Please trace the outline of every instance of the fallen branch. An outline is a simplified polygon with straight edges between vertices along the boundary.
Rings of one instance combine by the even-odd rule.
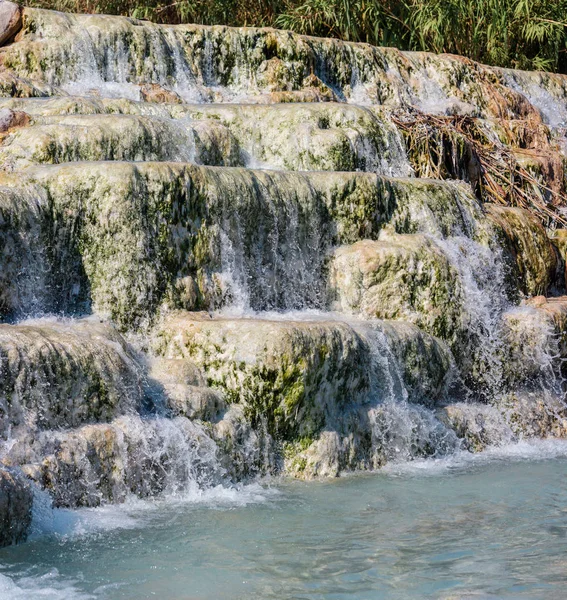
[[[557,207],[567,206],[567,195],[561,180],[554,189],[549,181],[541,181],[519,163],[516,154],[523,153],[543,161],[557,151],[549,144],[547,152],[537,148],[520,148],[514,145],[514,133],[503,119],[499,122],[500,126],[509,133],[510,145],[504,144],[488,131],[483,129],[483,121],[467,116],[439,116],[413,111],[393,114],[392,120],[405,137],[411,162],[417,175],[442,179],[463,179],[472,184],[474,192],[479,189],[481,200],[507,206],[516,206],[532,211],[548,229],[559,225],[567,227],[567,218],[561,214]],[[469,165],[463,165],[465,155],[458,155],[459,149],[463,154],[465,147],[474,162],[479,165],[479,174],[467,172]],[[532,133],[532,139],[541,140],[540,132],[527,124],[523,132]]]

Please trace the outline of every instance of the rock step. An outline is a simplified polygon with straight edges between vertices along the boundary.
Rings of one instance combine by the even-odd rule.
[[[37,125],[32,129],[12,129],[5,135],[0,154],[0,168],[11,170],[33,163],[56,163],[80,160],[187,160],[208,165],[243,166],[293,170],[370,171],[383,175],[406,176],[414,173],[418,176],[465,180],[476,190],[489,183],[481,176],[481,160],[488,161],[505,181],[519,178],[511,203],[525,201],[525,195],[551,205],[552,212],[564,193],[563,173],[565,161],[561,133],[557,136],[545,125],[532,119],[516,120],[470,118],[466,121],[428,116],[410,111],[399,111],[373,106],[363,108],[344,104],[211,105],[157,104],[118,99],[69,97],[49,99],[5,99],[1,104],[13,115],[21,115]],[[540,218],[547,215],[536,208]]]
[[[560,396],[567,354],[564,339],[567,299],[562,297],[543,308],[528,307],[510,310],[505,317],[506,389],[517,390],[495,396],[489,405],[453,403],[447,393],[453,375],[451,354],[443,343],[404,321],[364,321],[342,317],[329,322],[327,313],[317,319],[306,313],[301,321],[289,314],[287,319],[214,317],[204,314],[181,312],[169,316],[156,332],[154,351],[171,359],[188,360],[202,368],[209,384],[221,392],[233,411],[237,406],[256,427],[265,427],[270,435],[284,445],[284,470],[300,477],[335,474],[342,470],[380,465],[388,458],[388,449],[376,441],[383,435],[382,426],[391,432],[397,419],[408,419],[421,432],[417,447],[429,436],[442,436],[448,444],[453,431],[470,450],[480,450],[485,444],[511,442],[521,437],[562,436],[567,435],[567,412]],[[420,421],[425,415],[405,402],[437,406],[436,414],[449,429],[442,434],[439,423]],[[399,431],[401,448],[407,442]],[[540,360],[542,354],[547,354],[548,360]]]
[[[255,164],[294,170],[366,170],[386,175],[403,176],[411,174],[413,167],[418,175],[424,175],[428,164],[438,164],[440,152],[444,156],[436,177],[462,179],[476,183],[479,177],[477,159],[471,157],[471,142],[450,118],[419,121],[425,117],[409,112],[394,112],[402,121],[393,122],[391,110],[375,106],[364,107],[333,103],[261,105],[239,104],[226,105],[154,104],[121,99],[62,97],[47,99],[4,98],[0,103],[5,109],[29,113],[36,124],[53,126],[44,134],[54,138],[61,137],[62,148],[57,147],[56,140],[45,156],[34,159],[40,162],[65,162],[59,154],[47,159],[50,153],[62,152],[70,143],[68,129],[58,130],[55,125],[73,125],[77,128],[92,126],[93,147],[75,155],[78,160],[94,159],[100,134],[95,130],[103,125],[135,132],[150,126],[145,118],[175,120],[174,129],[185,128],[195,137],[196,159],[204,164],[234,165]],[[562,170],[561,146],[544,124],[518,120],[472,118],[467,122],[474,138],[484,138],[484,146],[493,145],[494,156],[499,157],[497,148],[504,147],[514,154],[522,167],[555,189],[558,182],[547,171],[548,167],[541,160],[549,155],[555,170]],[[135,158],[144,148],[144,144],[151,146],[155,128],[163,130],[167,125],[157,123],[147,135],[147,141],[130,133],[120,146],[131,144],[130,155]],[[168,143],[158,159],[186,137],[171,132]],[[115,124],[101,115],[128,115],[134,120]],[[119,158],[115,150],[107,156],[100,155],[98,160]],[[425,127],[432,146],[423,143]],[[86,138],[87,132],[78,128],[78,137]],[[402,122],[415,123],[408,131]],[[33,129],[37,136],[42,136],[42,129]],[[79,115],[91,116],[92,120],[80,119]],[[75,156],[68,151],[66,156],[69,161]],[[14,143],[7,139],[3,145]],[[93,116],[100,115],[100,122]]]
[[[70,429],[38,432],[31,443],[24,438],[16,438],[2,458],[4,463],[21,465],[21,469],[26,476],[48,492],[55,507],[92,507],[107,503],[119,503],[134,495],[142,498],[167,493],[181,493],[192,486],[201,488],[222,483],[223,476],[216,458],[217,446],[200,424],[185,417],[166,418],[157,416],[142,417],[136,413],[118,417],[107,423],[93,423]]]
[[[439,450],[437,444],[457,444],[454,430],[473,451],[522,436],[565,435],[567,414],[551,388],[507,394],[490,405],[448,403],[447,389],[454,375],[451,354],[442,341],[403,321],[367,321],[309,314],[281,317],[232,318],[178,311],[164,319],[150,341],[156,357],[150,361],[146,389],[151,394],[159,390],[163,410],[172,417],[141,418],[133,406],[107,422],[81,425],[82,419],[66,419],[88,387],[92,405],[110,401],[118,384],[124,386],[123,362],[130,352],[110,326],[90,321],[32,324],[3,326],[0,347],[14,361],[13,345],[27,336],[20,354],[20,374],[35,369],[18,399],[26,418],[27,435],[21,430],[3,452],[2,463],[21,467],[26,475],[50,491],[57,506],[93,506],[110,501],[123,501],[130,493],[147,496],[188,484],[219,481],[222,473],[214,458],[220,446],[225,472],[239,480],[253,473],[284,472],[300,477],[336,475],[345,470],[379,466],[391,458],[383,436],[397,430],[398,444],[411,458]],[[520,373],[532,382],[537,368],[548,369],[538,358],[542,351],[556,358],[558,349],[566,356],[564,340],[567,298],[539,299],[509,313],[509,366],[515,384],[521,384]],[[72,427],[55,433],[34,420],[38,407],[21,399],[43,396],[41,407],[56,406],[45,401],[46,383],[55,389],[48,395],[58,405],[58,423],[50,422],[50,427]],[[434,407],[444,426],[419,405]],[[105,385],[88,386],[97,370]],[[3,377],[3,393],[14,391],[9,378]],[[39,351],[52,370],[44,370],[35,353]],[[118,353],[112,364],[104,363],[104,353],[112,357],[112,349]],[[140,387],[137,371],[127,393]],[[411,421],[413,433],[397,428]],[[56,354],[64,364],[60,369],[53,367]],[[204,427],[191,419],[207,420]]]
[[[307,467],[307,461],[297,460],[298,454],[310,448],[320,458],[317,449],[329,435],[335,436],[350,459],[340,458],[348,470],[382,464],[387,458],[373,442],[373,411],[380,405],[399,402],[409,414],[422,415],[420,405],[432,406],[444,399],[453,374],[451,354],[443,343],[408,323],[389,321],[329,320],[329,313],[315,319],[313,313],[276,318],[272,317],[236,318],[186,312],[169,315],[156,332],[153,347],[156,354],[179,360],[188,360],[201,368],[206,375],[208,384],[220,392],[230,407],[225,420],[237,410],[258,431],[262,431],[281,448],[285,458],[283,470],[299,476],[315,476],[332,467],[327,461],[335,462],[335,453],[324,454],[323,465]],[[232,452],[232,434],[218,442]],[[217,427],[217,436],[226,429],[222,420]]]
[[[511,270],[510,295],[520,291],[532,296],[547,292],[555,279],[556,257],[541,225],[523,209],[489,208],[488,216],[464,184],[415,179],[386,178],[366,173],[303,173],[196,166],[191,164],[158,162],[132,163],[115,161],[31,167],[18,174],[4,174],[0,179],[0,203],[4,220],[4,269],[0,281],[0,306],[5,316],[36,310],[82,310],[91,303],[96,311],[110,311],[119,324],[142,324],[153,317],[161,303],[186,309],[215,308],[237,301],[256,309],[326,308],[328,299],[326,270],[332,248],[367,240],[361,245],[336,251],[336,270],[331,269],[331,294],[340,309],[376,317],[401,316],[448,340],[457,330],[454,317],[458,312],[459,283],[445,249],[438,248],[444,237],[460,236],[490,247],[498,237]],[[421,273],[432,285],[431,292],[415,295],[416,283],[400,267]],[[387,306],[369,299],[378,292],[391,298]],[[427,240],[423,235],[434,235],[439,241]],[[25,271],[27,279],[14,275]]]
[[[234,166],[265,165],[271,168],[293,170],[370,171],[386,175],[407,176],[411,173],[401,138],[391,121],[368,110],[342,105],[288,105],[283,109],[269,111],[257,106],[170,106],[168,110],[145,110],[149,105],[131,103],[126,114],[99,114],[87,115],[67,114],[52,116],[35,113],[30,103],[5,103],[4,111],[13,110],[7,106],[25,105],[29,110],[34,122],[32,126],[10,131],[0,150],[0,166],[6,170],[14,170],[35,163],[54,163],[94,160],[185,160],[209,165]]]
[[[410,401],[432,405],[443,397],[451,362],[447,349],[442,343],[408,323],[391,321],[331,320],[325,312],[315,319],[313,314],[307,313],[299,320],[297,312],[278,318],[227,317],[181,311],[168,317],[157,330],[154,352],[167,358],[189,360],[205,372],[208,384],[222,391],[229,402],[258,403],[257,413],[275,414],[279,421],[273,425],[283,436],[286,428],[298,428],[300,434],[321,428],[322,419],[342,418],[345,406],[367,404],[372,385],[373,369],[379,371],[381,366],[374,363],[373,352],[377,352],[384,361],[393,360],[392,364],[382,368],[380,385],[385,389],[390,384],[407,388]],[[262,389],[270,397],[264,398],[256,397]],[[266,402],[276,403],[273,407],[263,406]],[[280,383],[270,387],[270,381]]]
[[[366,240],[335,248],[329,266],[329,300],[331,309],[368,318],[405,320],[446,341],[452,350],[462,375],[466,377],[468,360],[488,342],[478,336],[477,322],[483,315],[476,312],[478,290],[471,286],[470,278],[475,274],[454,255],[461,245],[465,251],[461,258],[471,263],[479,258],[473,253],[481,249],[458,239],[439,240],[422,234],[397,234],[384,230],[377,240]],[[522,381],[539,377],[541,363],[526,356],[532,351],[535,356],[547,352],[549,360],[561,362],[566,355],[564,349],[553,350],[557,335],[562,335],[565,323],[562,317],[565,305],[561,298],[547,299],[540,296],[527,302],[545,310],[537,315],[538,327],[525,321],[526,315],[535,312],[533,308],[510,309],[511,303],[505,297],[501,309],[507,311],[496,322],[484,321],[482,327],[490,327],[499,339],[498,359],[505,367],[504,378]],[[541,225],[526,211],[499,208],[497,227],[504,218],[518,225],[496,231],[505,238],[505,248],[512,246],[516,249],[508,255],[508,265],[512,271],[522,269],[522,274],[515,273],[514,280],[533,293],[539,290],[525,274],[536,273],[541,278],[547,273],[544,288],[549,289],[556,264],[556,257]],[[518,328],[512,322],[519,313],[525,325]],[[539,335],[527,334],[525,328],[539,328]],[[495,369],[496,356],[487,356]],[[468,366],[474,370],[479,366],[473,361]],[[515,357],[523,343],[526,350]],[[515,297],[519,290],[515,287],[510,293]],[[487,293],[496,291],[489,287]]]
[[[553,437],[567,437],[567,409],[564,399],[564,384],[567,374],[567,346],[565,336],[567,325],[567,296],[547,298],[540,296],[528,300],[520,306],[512,308],[503,315],[504,367],[503,377],[506,383],[500,393],[492,398],[488,404],[455,402],[436,410],[436,416],[463,440],[464,447],[473,452],[480,452],[489,446],[509,444],[522,439]]]
[[[379,318],[403,318],[415,323],[427,331],[445,339],[464,335],[458,324],[465,298],[463,276],[446,246],[446,241],[422,234],[397,234],[385,228],[375,240],[365,240],[339,247],[334,251],[330,266],[329,279],[331,306],[338,311]],[[519,291],[528,297],[548,294],[554,283],[563,284],[562,273],[557,274],[558,260],[553,246],[540,222],[524,209],[484,204],[488,219],[492,223],[494,234],[500,239],[502,251],[508,267],[509,294],[514,299]]]
[[[376,237],[386,224],[401,233],[421,231],[445,236],[454,233],[476,237],[483,229],[483,210],[465,185],[457,183],[380,177],[366,173],[311,172],[299,173],[168,163],[89,162],[28,168],[20,173],[0,176],[0,199],[4,221],[5,267],[0,276],[4,315],[24,313],[32,299],[36,311],[42,299],[64,311],[78,310],[89,299],[95,311],[108,312],[121,325],[143,325],[163,303],[187,309],[212,308],[241,301],[256,309],[323,308],[325,301],[325,269],[328,251],[336,245]],[[41,282],[44,273],[51,273],[48,286],[32,286],[35,276]],[[14,276],[23,270],[29,274],[29,281]]]
[[[168,316],[151,341],[157,357],[150,360],[145,391],[150,394],[160,390],[162,416],[140,416],[134,402],[110,413],[107,424],[103,415],[71,419],[67,417],[79,408],[110,403],[116,392],[140,395],[140,372],[129,382],[120,359],[129,361],[129,350],[110,326],[90,321],[32,324],[1,327],[0,350],[13,359],[13,345],[21,342],[19,378],[27,374],[25,388],[14,390],[9,378],[3,378],[3,395],[19,393],[18,402],[26,423],[2,450],[2,463],[21,467],[25,474],[50,492],[57,506],[95,506],[101,503],[123,501],[130,492],[143,497],[191,483],[212,483],[223,475],[216,460],[217,445],[223,449],[223,468],[237,479],[255,472],[279,472],[283,468],[277,459],[285,447],[310,439],[314,443],[323,429],[344,437],[369,438],[372,427],[367,411],[377,403],[402,393],[412,402],[432,405],[443,399],[451,373],[451,355],[442,343],[409,324],[394,322],[244,319],[213,318],[198,313],[178,312]],[[370,461],[371,447],[365,441],[355,461]],[[51,420],[33,421],[39,409],[44,416],[51,407]],[[25,400],[43,395],[41,406]],[[113,347],[119,357],[107,363]],[[98,376],[96,389],[88,383]],[[207,420],[205,427],[191,419]],[[44,357],[45,365],[37,360],[37,353]],[[258,423],[265,422],[264,434]]]
[[[104,94],[139,97],[143,86],[160,85],[188,100],[242,100],[242,96],[258,101],[305,99],[310,100],[357,100],[362,97],[366,102],[377,104],[415,106],[426,111],[484,116],[524,117],[531,107],[532,114],[538,114],[515,89],[529,86],[532,82],[526,74],[487,67],[459,57],[406,52],[331,39],[319,39],[271,29],[212,27],[193,25],[164,26],[133,19],[96,15],[75,15],[25,8],[23,12],[23,27],[16,42],[2,49],[2,62],[10,74],[33,80],[39,86],[61,86],[86,93],[93,88]],[[559,98],[564,97],[567,79],[537,74],[539,78],[549,79],[547,88]]]
[[[131,351],[122,337],[113,327],[93,319],[58,321],[52,318],[23,322],[17,325],[0,324],[0,410],[2,415],[0,438],[30,436],[32,446],[34,433],[41,430],[76,427],[86,422],[106,422],[121,414],[135,412],[141,409],[144,398],[143,374]]]

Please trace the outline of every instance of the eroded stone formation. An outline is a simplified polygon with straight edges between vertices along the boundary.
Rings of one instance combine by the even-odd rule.
[[[0,347],[1,527],[0,544],[24,539],[29,520],[31,485],[47,490],[56,506],[78,507],[215,485],[280,473],[306,478],[379,467],[389,461],[443,455],[462,449],[474,451],[528,437],[567,436],[567,413],[564,402],[567,303],[561,296],[565,287],[565,177],[567,77],[492,69],[458,57],[404,52],[265,29],[158,25],[132,19],[23,9],[4,1],[0,11],[0,233]]]

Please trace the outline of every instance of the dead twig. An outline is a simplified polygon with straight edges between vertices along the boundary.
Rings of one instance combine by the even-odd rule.
[[[506,206],[516,206],[532,211],[546,227],[567,226],[567,219],[559,212],[558,207],[567,205],[567,195],[561,181],[557,184],[559,190],[552,188],[549,181],[539,179],[518,162],[517,154],[525,154],[543,161],[554,153],[551,143],[547,152],[538,147],[532,149],[516,147],[514,143],[514,132],[503,119],[498,122],[511,143],[507,146],[494,136],[490,137],[484,129],[480,120],[466,116],[436,116],[415,111],[410,114],[400,113],[392,115],[392,120],[405,137],[411,162],[417,175],[442,179],[453,178],[462,178],[479,187],[482,200]],[[467,165],[463,165],[464,156],[457,156],[459,147],[463,153],[465,148],[476,161],[480,168],[479,181],[474,181],[472,175],[467,172]],[[538,146],[542,143],[549,143],[545,137],[541,143],[541,130],[532,128],[526,123],[519,144],[527,140]],[[449,153],[450,164],[444,163],[444,155]]]

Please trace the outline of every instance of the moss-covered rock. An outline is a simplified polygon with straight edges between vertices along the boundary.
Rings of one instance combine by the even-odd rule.
[[[453,340],[463,326],[462,315],[462,291],[458,273],[443,252],[428,238],[420,234],[406,235],[382,235],[378,241],[365,240],[352,245],[339,247],[335,252],[330,269],[330,295],[334,298],[333,307],[345,312],[359,313],[368,317],[405,320],[416,324],[429,333],[447,340]]]
[[[558,260],[556,280],[557,286],[560,290],[566,289],[567,281],[567,229],[557,229],[550,233],[550,240],[553,246],[556,250]]]
[[[451,363],[450,355],[442,344],[408,324],[391,322],[361,324],[327,321],[299,321],[213,318],[192,313],[179,313],[168,319],[161,329],[155,343],[156,351],[167,356],[191,360],[205,371],[209,385],[222,391],[228,404],[241,404],[248,419],[256,426],[265,425],[269,433],[279,439],[296,442],[306,438],[313,438],[324,428],[333,428],[342,432],[359,427],[349,414],[360,407],[395,394],[407,394],[410,401],[431,404],[442,398],[446,390]]]
[[[384,175],[408,176],[411,172],[399,134],[386,113],[343,104],[285,104],[280,106],[248,105],[171,105],[149,108],[146,104],[127,100],[89,99],[68,98],[46,101],[4,101],[5,111],[17,106],[27,106],[34,116],[35,127],[15,133],[4,141],[0,154],[4,169],[18,168],[30,163],[55,163],[79,160],[169,160],[190,159],[202,164],[224,166],[247,166],[262,165],[289,170],[373,171]]]
[[[312,100],[322,100],[333,92],[338,98],[395,106],[412,105],[430,112],[464,112],[478,116],[507,117],[518,115],[529,105],[523,96],[514,89],[504,73],[459,57],[405,52],[330,39],[319,39],[271,29],[214,27],[191,25],[163,26],[133,19],[95,15],[72,15],[34,9],[23,9],[23,29],[15,43],[3,50],[3,64],[19,76],[58,86],[89,78],[88,85],[105,91],[105,82],[117,81],[130,84],[157,84],[187,97],[204,96],[203,88],[211,88],[225,100],[238,96],[256,100],[275,94],[275,102],[281,102],[284,94],[312,92]],[[108,55],[120,57],[120,69],[115,61],[105,60]]]
[[[500,446],[526,439],[553,437],[567,438],[567,411],[563,401],[558,397],[541,391],[507,393],[491,405],[486,405],[475,403],[462,403],[450,404],[437,411],[437,416],[463,440],[465,448],[473,452],[480,452],[490,447]]]
[[[439,418],[448,426],[454,429],[470,450],[481,451],[490,446],[506,444],[523,438],[544,437],[567,437],[567,413],[564,401],[565,359],[567,352],[565,334],[567,323],[567,303],[564,298],[553,298],[537,297],[527,301],[525,305],[508,310],[503,315],[501,352],[502,380],[499,392],[491,397],[487,406],[476,403],[462,403],[450,404],[438,411]]]
[[[165,402],[165,408],[167,413],[173,416],[184,416],[188,418],[215,422],[226,407],[225,403],[220,394],[207,386],[203,372],[195,365],[187,360],[155,358],[151,362],[149,373],[150,383],[153,387],[156,395]]]
[[[45,252],[44,219],[44,210],[45,194],[26,194],[25,191],[6,188],[0,188],[0,254],[1,258],[0,279],[0,314],[4,319],[19,316],[23,307],[32,311],[41,310],[50,305],[56,298],[52,287],[54,282],[49,280],[50,266],[49,255]]]
[[[505,417],[498,409],[491,405],[459,402],[442,408],[437,411],[438,418],[448,427],[454,430],[457,436],[462,439],[466,449],[472,452],[481,452],[489,446],[498,446],[517,441],[516,437],[506,421]]]
[[[41,124],[21,129],[8,136],[0,149],[0,168],[9,171],[17,170],[34,163],[51,164],[80,161],[117,160],[139,161],[146,160],[189,160],[194,157],[193,130],[180,123],[175,125],[164,120],[138,116],[119,115],[107,116],[103,115],[89,116],[82,115],[43,119]]]
[[[488,216],[498,229],[501,241],[508,255],[513,271],[513,279],[524,294],[531,296],[546,295],[552,284],[555,276],[557,264],[557,258],[544,229],[540,222],[526,210],[519,208],[505,207],[487,204],[486,207]]]
[[[281,444],[272,437],[265,426],[254,427],[247,415],[246,408],[240,404],[232,404],[220,420],[210,428],[210,434],[217,444],[218,450],[218,460],[227,475],[234,482],[252,480],[253,478],[281,473],[284,468],[282,461]]]
[[[222,391],[227,402],[242,404],[247,418],[258,428],[263,422],[271,434],[282,439],[294,439],[317,434],[327,423],[337,425],[349,406],[364,403],[369,390],[369,353],[358,335],[347,324],[323,322],[299,322],[244,319],[234,320],[182,313],[169,319],[158,337],[157,351],[171,357],[182,357],[191,360],[205,371],[209,385]]]
[[[435,337],[429,335],[416,326],[403,321],[383,321],[380,326],[385,336],[400,371],[403,384],[407,393],[405,397],[406,401],[431,407],[443,399],[455,375],[453,357],[447,345]]]
[[[38,321],[14,325],[0,325],[0,435],[5,438],[15,435],[19,431],[75,427],[83,423],[108,421],[117,415],[138,410],[143,401],[142,373],[121,336],[110,326],[88,321],[76,321],[71,323],[48,321]]]
[[[96,506],[110,502],[116,503],[123,502],[130,496],[146,497],[164,493],[181,492],[191,486],[204,486],[222,482],[222,474],[215,455],[218,447],[199,424],[184,417],[169,418],[151,417],[141,418],[137,415],[125,415],[106,423],[96,423],[69,430],[41,431],[36,435],[15,438],[3,458],[3,463],[20,465],[26,475],[50,493],[54,506],[63,507]]]
[[[229,472],[260,473],[283,470],[294,477],[307,478],[336,475],[343,471],[377,467],[389,459],[389,449],[374,440],[382,439],[384,420],[416,420],[406,433],[408,452],[427,455],[434,447],[423,421],[423,405],[431,406],[444,398],[450,380],[452,363],[450,354],[440,342],[410,324],[391,321],[374,322],[306,321],[213,318],[193,313],[176,313],[161,326],[154,342],[154,351],[166,356],[192,361],[204,370],[209,385],[221,392],[230,409],[213,429],[214,438],[233,463],[227,465]],[[243,466],[242,447],[252,438],[254,448],[262,449],[272,459],[267,463],[254,458],[247,469]],[[397,416],[381,406],[402,406]],[[375,415],[379,413],[385,415],[378,425]]]
[[[363,238],[376,239],[386,223],[403,232],[474,233],[474,215],[481,210],[463,186],[447,183],[389,179],[361,173],[294,173],[198,167],[181,163],[111,163],[75,164],[27,168],[25,177],[4,175],[7,225],[3,243],[22,247],[26,252],[10,252],[14,269],[21,268],[23,259],[36,265],[29,273],[42,277],[41,264],[50,274],[50,301],[66,311],[79,310],[90,302],[95,310],[109,314],[120,326],[141,327],[153,321],[161,305],[190,309],[215,308],[230,302],[257,309],[322,308],[325,303],[326,254],[334,244],[355,242]],[[6,278],[6,314],[18,309],[18,296],[14,281]],[[19,312],[30,312],[29,300],[25,300]],[[19,227],[20,212],[25,218]]]
[[[264,164],[289,170],[371,171],[386,175],[410,175],[410,170],[400,138],[387,114],[369,111],[360,107],[337,104],[308,103],[304,104],[260,105],[224,105],[189,107],[192,119],[216,119],[230,130],[236,138],[252,164]]]

